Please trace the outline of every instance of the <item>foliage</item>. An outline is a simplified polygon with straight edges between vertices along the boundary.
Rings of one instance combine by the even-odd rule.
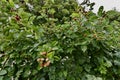
[[[79,6],[75,0],[1,0],[0,3],[0,42],[0,80],[116,80],[120,79],[120,37],[119,39],[120,31],[120,22],[117,20],[111,21],[111,19],[108,15],[112,16],[114,14],[105,13],[101,6],[97,15],[91,11],[86,11],[80,6]]]

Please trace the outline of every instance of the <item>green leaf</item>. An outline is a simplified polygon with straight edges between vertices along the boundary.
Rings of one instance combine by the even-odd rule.
[[[107,71],[106,67],[102,66],[99,68],[100,73],[102,74],[106,74],[107,72]]]
[[[27,3],[29,1],[27,0],[23,0]]]
[[[54,9],[50,9],[48,12],[51,14],[54,14],[56,11]]]
[[[23,72],[24,76],[25,77],[29,77],[30,73],[30,69],[28,69],[30,68],[26,69],[24,73]]]
[[[63,9],[62,12],[62,13],[66,15],[67,14],[69,14],[69,11],[67,9]]]
[[[68,73],[66,72],[68,71],[63,71],[64,76],[66,77]]]
[[[6,2],[6,0],[1,0],[4,2]]]
[[[112,65],[112,63],[111,62],[107,60],[105,64],[107,68],[108,67],[111,67]]]
[[[3,80],[4,76],[0,76],[0,80]]]
[[[7,74],[7,71],[5,70],[0,70],[0,76],[3,75]]]
[[[120,66],[120,61],[118,60],[114,60],[114,64]]]
[[[98,15],[101,16],[102,16],[104,7],[102,6],[100,6],[98,11]]]
[[[102,78],[98,77],[97,76],[96,80],[104,80]]]
[[[41,78],[40,80],[45,80],[45,78]]]
[[[93,75],[86,75],[87,79],[88,80],[96,80],[96,77]]]
[[[80,14],[78,13],[72,13],[71,16],[73,18],[80,17]]]
[[[50,59],[51,63],[53,63],[54,59],[54,52],[51,52],[47,54],[47,58]]]
[[[58,56],[54,56],[55,61],[59,61],[60,59]]]
[[[13,7],[14,7],[14,3],[13,0],[9,0],[10,6]]]
[[[86,52],[87,48],[87,46],[81,46],[81,50],[84,52]]]
[[[56,47],[54,47],[52,48],[53,52],[54,50],[58,50],[60,48]]]
[[[16,74],[16,78],[19,78],[20,74],[21,75],[23,71],[23,69],[19,70]]]
[[[52,0],[51,0],[53,4],[55,2],[56,1]]]
[[[84,64],[84,69],[88,72],[90,72],[91,66],[87,64],[85,66]]]
[[[87,45],[88,41],[85,41],[80,44],[82,45]]]

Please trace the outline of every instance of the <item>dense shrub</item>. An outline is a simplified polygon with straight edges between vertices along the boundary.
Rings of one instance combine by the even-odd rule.
[[[18,0],[1,0],[0,3],[0,60],[0,80],[116,80],[120,79],[120,54],[119,50],[120,46],[120,37],[119,39],[120,31],[120,24],[119,20],[115,20],[111,21],[111,17],[108,15],[113,15],[103,11],[103,7],[100,7],[97,15],[91,11],[86,11],[80,6],[79,6],[75,0]]]

